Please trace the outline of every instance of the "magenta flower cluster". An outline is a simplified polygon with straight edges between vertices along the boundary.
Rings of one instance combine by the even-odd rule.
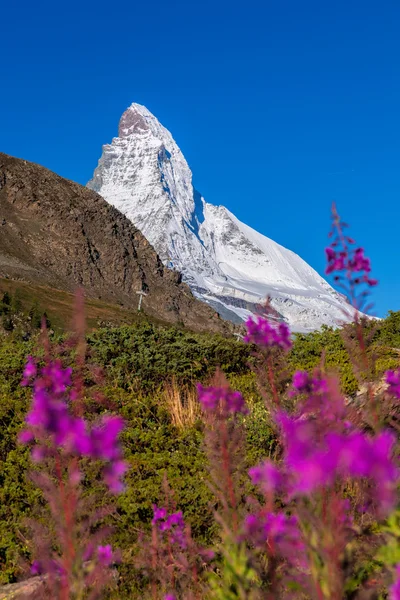
[[[72,384],[72,369],[63,367],[59,361],[50,361],[39,372],[33,358],[29,357],[23,375],[22,386],[33,385],[33,397],[31,409],[26,418],[27,428],[21,432],[19,440],[23,443],[31,443],[35,440],[42,444],[33,448],[32,458],[37,461],[43,459],[46,454],[46,442],[49,438],[54,448],[62,448],[68,453],[103,460],[106,464],[103,472],[105,482],[113,493],[119,493],[123,490],[122,478],[127,469],[127,464],[123,459],[122,448],[119,442],[118,437],[123,427],[123,421],[120,417],[107,415],[102,417],[100,421],[92,427],[81,417],[72,415],[70,388]]]
[[[152,522],[163,536],[167,536],[170,543],[177,546],[182,549],[187,548],[187,542],[185,530],[185,524],[182,512],[181,511],[169,514],[168,513],[166,507],[158,507],[157,505],[153,505],[153,517]]]
[[[337,251],[334,247],[330,246],[325,249],[328,264],[325,271],[327,275],[336,272],[346,272],[349,279],[352,273],[360,273],[358,280],[359,283],[365,283],[371,287],[377,285],[378,281],[369,277],[371,269],[370,259],[365,256],[363,248],[357,248],[350,254],[347,250]]]
[[[251,514],[246,517],[244,525],[244,534],[246,538],[251,540],[254,545],[260,547],[264,547],[267,541],[271,550],[278,553],[282,556],[288,556],[295,557],[297,552],[297,558],[299,559],[304,556],[305,546],[296,516],[287,515],[282,511],[275,513],[270,512],[266,513],[262,512],[256,515]]]
[[[396,578],[394,583],[390,588],[390,600],[400,600],[400,564],[396,566],[395,571]]]
[[[327,383],[325,379],[318,377],[313,377],[306,371],[297,371],[293,376],[292,384],[294,389],[293,391],[294,395],[298,393],[315,394],[323,394],[327,393]]]
[[[248,412],[244,399],[241,393],[236,391],[232,391],[228,386],[222,387],[211,386],[209,387],[203,387],[200,383],[197,386],[199,400],[203,408],[207,412],[214,412],[219,407],[224,413],[231,414],[239,413],[243,414],[247,414]]]
[[[110,544],[97,546],[96,551],[91,544],[84,554],[84,561],[96,559],[97,564],[103,567],[108,567],[119,561],[118,555],[114,553]],[[64,568],[57,559],[44,560],[46,561],[38,560],[34,560],[31,565],[30,570],[31,575],[36,576],[46,573],[53,573],[61,576],[65,574]]]
[[[265,491],[281,490],[289,500],[297,496],[307,496],[324,487],[331,486],[339,479],[345,480],[348,478],[369,480],[371,498],[379,507],[381,513],[386,514],[393,508],[396,498],[396,489],[399,479],[399,473],[392,456],[396,438],[389,431],[384,431],[374,437],[357,430],[340,432],[324,432],[316,419],[293,418],[281,411],[276,417],[281,429],[284,446],[283,464],[279,469],[269,460],[249,471],[253,483],[258,485]]]
[[[115,557],[112,548],[110,544],[108,544],[103,546],[101,545],[97,547],[97,553],[98,561],[101,565],[109,567],[114,561],[115,563]]]
[[[385,373],[385,380],[388,385],[388,392],[400,400],[400,370],[394,371],[390,370]]]
[[[280,347],[286,350],[291,348],[292,344],[289,327],[284,323],[279,323],[278,325],[272,324],[266,319],[260,316],[258,316],[255,321],[251,316],[246,322],[247,335],[243,338],[245,342],[252,343],[262,347]]]
[[[318,415],[320,429],[341,430],[349,425],[344,419],[346,411],[343,398],[340,394],[328,389],[328,380],[317,371],[312,375],[305,371],[298,371],[293,375],[292,388],[289,392],[290,396],[298,398],[297,405],[297,411],[299,416],[303,419],[312,415]]]

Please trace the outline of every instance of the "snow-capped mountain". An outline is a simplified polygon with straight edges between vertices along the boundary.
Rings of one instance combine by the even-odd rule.
[[[343,311],[350,312],[348,303],[319,274],[297,255],[241,222],[227,208],[207,203],[193,186],[191,170],[172,136],[145,107],[134,103],[125,111],[120,120],[118,137],[105,146],[92,180],[87,185],[123,213],[138,227],[153,246],[165,264],[181,272],[195,295],[214,306],[222,316],[239,321],[258,309],[270,295],[272,305],[287,322],[293,331],[305,331],[317,329],[323,324],[336,326],[347,319]]]

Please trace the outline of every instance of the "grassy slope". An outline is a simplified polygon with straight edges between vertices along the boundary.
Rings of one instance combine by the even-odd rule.
[[[0,298],[6,291],[12,295],[17,292],[24,312],[28,312],[35,301],[42,311],[47,313],[53,328],[58,331],[66,331],[73,321],[74,303],[75,299],[72,293],[41,285],[0,278]],[[85,312],[87,329],[92,330],[97,328],[102,321],[117,325],[125,323],[130,324],[141,321],[141,315],[136,311],[126,309],[121,306],[106,303],[99,300],[87,298],[85,302]]]

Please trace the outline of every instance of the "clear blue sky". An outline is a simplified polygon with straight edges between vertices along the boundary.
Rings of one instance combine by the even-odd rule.
[[[88,0],[61,2],[24,2],[6,2],[1,7],[0,150],[39,163],[68,178],[85,184],[91,176],[104,144],[116,134],[120,114],[133,101],[146,105],[172,132],[192,168],[196,187],[212,203],[225,205],[245,222],[296,252],[322,274],[331,200],[335,199],[344,218],[352,224],[352,233],[372,259],[374,276],[381,280],[374,294],[377,315],[400,309],[399,233],[400,217],[400,5],[398,1],[338,0],[248,0],[244,2],[171,0],[95,2]]]

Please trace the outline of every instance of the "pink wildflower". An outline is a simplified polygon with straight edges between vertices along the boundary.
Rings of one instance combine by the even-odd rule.
[[[277,553],[291,562],[299,562],[300,557],[304,554],[305,547],[296,517],[287,515],[283,512],[262,514],[262,512],[256,515],[252,514],[246,517],[244,525],[244,536],[255,545],[264,548],[266,542]]]
[[[106,462],[104,470],[104,479],[111,492],[118,493],[124,489],[121,480],[128,467],[127,463],[123,459],[122,450],[118,437],[123,427],[123,421],[120,417],[107,415],[102,417],[99,423],[90,428],[84,419],[73,416],[70,410],[70,395],[68,390],[72,382],[72,369],[63,369],[60,361],[51,361],[42,369],[40,374],[33,368],[31,359],[27,364],[24,382],[28,378],[36,377],[33,383],[33,397],[31,409],[26,418],[27,428],[20,433],[19,438],[20,442],[25,444],[30,443],[36,438],[42,442],[49,436],[54,447],[63,448],[65,452],[81,456],[86,456]],[[32,458],[35,462],[39,462],[45,458],[47,451],[45,445],[39,445],[32,449]]]
[[[251,316],[246,322],[247,334],[244,339],[245,342],[252,343],[260,346],[269,347],[277,346],[287,350],[291,349],[292,343],[290,337],[290,331],[288,327],[285,323],[280,323],[276,326],[271,324],[268,320],[262,317],[258,316],[255,322]]]
[[[249,470],[249,475],[254,485],[258,485],[262,488],[264,492],[276,491],[276,490],[282,483],[283,478],[281,473],[277,467],[270,461],[266,460],[261,464],[257,466],[253,467]]]
[[[31,575],[35,576],[40,575],[43,573],[43,567],[39,560],[34,560],[32,564],[30,569]]]
[[[390,600],[400,600],[400,564],[398,564],[395,569],[395,574],[396,576],[394,584],[390,587]]]
[[[203,387],[200,383],[197,386],[199,396],[199,400],[204,410],[208,412],[214,412],[219,407],[227,413],[238,413],[247,414],[248,412],[244,399],[240,392],[232,391],[228,386],[224,387]]]
[[[371,494],[382,514],[387,514],[394,505],[396,497],[396,488],[400,474],[393,460],[394,436],[386,430],[373,437],[361,431],[341,431],[337,433],[322,429],[317,419],[305,419],[293,418],[282,412],[278,414],[277,420],[281,428],[284,442],[284,455],[283,468],[286,475],[285,484],[290,497],[301,495],[309,495],[319,488],[333,485],[337,478],[369,479],[373,484]]]
[[[23,379],[21,383],[22,386],[28,386],[36,376],[37,372],[37,366],[35,361],[33,357],[28,355],[26,364],[23,373]]]
[[[396,371],[390,370],[385,373],[385,378],[386,382],[389,386],[388,388],[388,392],[400,400],[400,370]]]
[[[112,548],[110,544],[103,546],[98,546],[97,551],[98,559],[100,563],[101,564],[105,566],[110,566],[114,560],[114,558]]]
[[[182,512],[181,511],[174,513],[168,515],[166,508],[153,505],[153,518],[152,522],[163,536],[167,536],[171,544],[176,545],[183,549],[186,548],[187,544],[185,530],[185,524]]]

